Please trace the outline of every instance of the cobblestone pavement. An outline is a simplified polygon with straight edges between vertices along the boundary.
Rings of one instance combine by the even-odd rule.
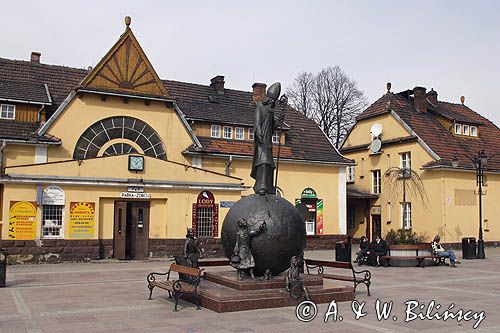
[[[368,297],[364,286],[360,286],[355,298],[359,303],[366,302],[363,308],[367,315],[355,321],[351,302],[338,303],[337,321],[333,323],[333,315],[326,324],[324,319],[328,304],[318,305],[317,317],[308,323],[297,320],[295,307],[218,314],[205,308],[198,312],[192,304],[181,301],[180,311],[174,314],[172,301],[168,299],[166,292],[155,290],[154,300],[149,301],[145,277],[150,271],[164,271],[169,264],[167,260],[155,260],[128,262],[106,261],[82,264],[7,266],[7,288],[0,288],[0,332],[241,332],[368,332],[500,332],[500,278],[500,249],[486,249],[487,260],[464,260],[456,270],[445,266],[370,268],[373,275],[372,296]],[[442,307],[438,310],[433,309],[431,313],[442,313],[452,305],[451,312],[472,310],[476,317],[470,312],[461,322],[456,319],[440,320],[421,320],[405,321],[407,307],[404,303],[413,300],[427,306],[433,300]],[[387,320],[378,321],[375,308],[377,300],[393,303],[392,313]],[[334,257],[332,251],[307,252],[306,257],[318,259],[330,259]],[[472,329],[482,310],[485,316],[477,329]],[[411,313],[418,313],[416,308]]]

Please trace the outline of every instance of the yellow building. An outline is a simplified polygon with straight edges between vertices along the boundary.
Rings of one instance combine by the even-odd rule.
[[[192,227],[209,253],[220,251],[220,229],[227,211],[241,196],[253,193],[250,174],[253,151],[253,118],[256,101],[264,96],[266,85],[255,83],[252,93],[224,88],[224,76],[214,76],[209,86],[160,79],[136,39],[127,21],[127,28],[116,43],[95,67],[87,70],[42,64],[39,53],[32,53],[31,61],[0,59],[0,207],[1,245],[20,261],[38,262],[42,261],[83,260],[112,257],[120,259],[170,255],[182,253],[186,228]],[[292,202],[303,203],[307,209],[308,246],[328,248],[346,235],[346,198],[345,166],[354,164],[340,155],[317,126],[292,108],[284,109],[286,126],[273,137],[275,155],[281,142],[278,192]]]
[[[388,92],[370,106],[360,115],[343,144],[341,151],[345,156],[356,161],[356,166],[348,167],[348,234],[358,238],[363,235],[370,237],[377,234],[384,237],[392,229],[410,229],[430,241],[434,235],[440,235],[443,243],[459,243],[463,237],[479,237],[479,201],[475,167],[471,160],[482,150],[489,157],[485,165],[484,192],[482,206],[483,229],[485,242],[493,243],[500,240],[500,224],[498,203],[500,199],[500,129],[491,122],[466,106],[463,97],[461,105],[438,101],[436,91],[418,87],[398,93],[391,93],[388,83]]]

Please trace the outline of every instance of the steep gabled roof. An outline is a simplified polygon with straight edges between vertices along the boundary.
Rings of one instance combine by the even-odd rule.
[[[52,105],[52,100],[47,85],[43,84],[35,83],[12,81],[0,80],[0,101],[4,101],[21,102],[44,105]]]
[[[466,106],[462,105],[439,101],[432,104],[427,100],[427,112],[420,112],[415,108],[413,99],[406,91],[398,94],[390,93],[385,94],[366,109],[357,119],[359,121],[387,113],[393,112],[396,118],[398,118],[414,132],[432,152],[436,154],[436,160],[428,162],[423,168],[451,167],[453,158],[458,158],[459,164],[458,168],[473,169],[473,165],[468,157],[472,157],[481,150],[485,150],[488,156],[496,155],[487,163],[486,168],[492,171],[500,171],[500,129],[490,121]],[[456,136],[452,132],[452,128],[445,128],[438,118],[443,117],[449,120],[478,126],[479,137]]]

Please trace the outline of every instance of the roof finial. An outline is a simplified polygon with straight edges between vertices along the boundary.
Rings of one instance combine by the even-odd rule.
[[[387,82],[386,86],[387,90],[387,93],[390,93],[391,87],[391,82]]]
[[[461,104],[464,105],[465,100],[465,96],[462,95],[460,98]]]
[[[125,20],[126,27],[128,28],[130,26],[131,22],[131,18],[130,16],[126,16],[124,20]]]

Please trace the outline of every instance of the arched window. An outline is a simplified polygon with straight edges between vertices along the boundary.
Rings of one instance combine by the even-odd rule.
[[[80,137],[75,147],[73,159],[77,160],[91,158],[99,156],[119,155],[133,153],[138,153],[165,160],[167,157],[163,145],[159,136],[153,128],[141,120],[135,118],[122,116],[118,116],[100,120],[89,127]]]
[[[208,191],[202,191],[197,198],[197,202],[193,204],[192,219],[192,226],[195,236],[200,237],[218,237],[218,211],[219,205],[215,203],[214,197],[212,193]]]

